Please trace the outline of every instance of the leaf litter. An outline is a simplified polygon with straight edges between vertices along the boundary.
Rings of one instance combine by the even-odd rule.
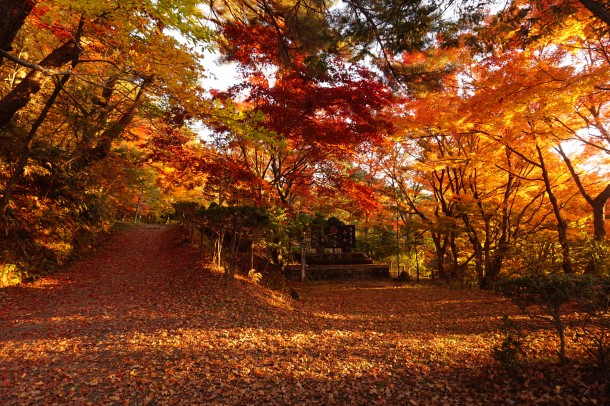
[[[505,314],[519,315],[510,303],[490,292],[418,285],[396,285],[389,281],[358,281],[323,283],[294,283],[289,287],[299,291],[300,300],[238,279],[225,286],[221,275],[202,269],[193,248],[180,244],[180,231],[172,227],[147,225],[120,230],[97,252],[53,276],[31,283],[5,289],[0,299],[0,398],[2,405],[41,404],[127,405],[240,404],[284,405],[288,404],[353,405],[388,404],[412,405],[443,404],[607,404],[606,385],[592,378],[589,370],[577,362],[561,367],[552,360],[552,339],[542,331],[534,352],[539,357],[526,368],[516,373],[507,372],[493,360],[490,350],[502,340],[500,317]]]

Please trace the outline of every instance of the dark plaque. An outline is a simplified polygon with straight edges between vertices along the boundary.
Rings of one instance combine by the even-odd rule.
[[[342,225],[340,226],[330,226],[322,228],[312,228],[312,246],[320,248],[356,248],[355,225]]]

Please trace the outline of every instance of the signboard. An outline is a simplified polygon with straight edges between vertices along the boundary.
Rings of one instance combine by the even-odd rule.
[[[322,228],[312,228],[312,247],[321,248],[356,248],[355,225],[340,225],[338,226],[330,226]]]

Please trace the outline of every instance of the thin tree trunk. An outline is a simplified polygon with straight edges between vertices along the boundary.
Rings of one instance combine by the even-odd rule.
[[[610,183],[593,199],[586,190],[573,164],[560,144],[556,149],[562,157],[576,184],[582,196],[592,208],[593,212],[594,240],[602,243],[605,242],[606,236],[607,235],[605,225],[605,206],[610,197]]]
[[[302,283],[306,280],[306,256],[305,243],[303,242],[301,246],[301,273],[300,277]]]
[[[416,243],[415,245],[415,252],[416,270],[416,282],[419,283],[420,281],[420,271],[418,255],[418,248]]]
[[[440,232],[438,233],[431,231],[431,234],[435,248],[435,252],[436,266],[438,273],[438,277],[441,279],[446,279],[447,275],[445,267],[445,258],[447,250],[449,236],[446,234],[443,236]],[[440,239],[443,238],[443,241]]]
[[[226,284],[234,278],[235,271],[236,265],[237,250],[239,242],[238,235],[237,237],[238,231],[237,213],[233,213],[231,224],[231,235],[230,233],[231,241],[230,239],[229,257],[224,272],[224,280]]]
[[[137,223],[138,221],[138,217],[140,210],[141,206],[141,202],[144,190],[143,187],[142,189],[139,195],[138,194],[138,199],[136,205],[135,215],[134,219],[134,223]]]
[[[222,256],[226,231],[224,227],[224,225],[218,235],[218,238],[216,244],[216,252],[217,266],[219,270],[222,266]]]
[[[252,240],[250,243],[250,262],[251,264],[250,269],[254,269],[255,265],[254,260],[254,241],[252,238]],[[254,236],[251,237],[254,238]]]
[[[24,77],[22,81],[0,100],[0,128],[6,126],[18,111],[27,105],[33,95],[41,90],[43,79],[47,76],[39,70],[32,70]],[[75,51],[75,40],[69,40],[61,46],[55,49],[40,62],[39,65],[46,68],[58,68],[70,62]]]
[[[565,274],[569,274],[573,273],[569,242],[567,236],[567,232],[568,226],[566,221],[563,217],[558,201],[552,190],[548,172],[540,147],[536,144],[536,148],[540,162],[538,166],[541,168],[545,188],[553,209],[557,222],[558,240],[562,248],[562,268]]]
[[[11,46],[13,41],[28,15],[29,15],[36,3],[34,0],[0,0],[0,49],[7,52],[12,50]],[[4,57],[0,53],[0,65],[2,64]]]

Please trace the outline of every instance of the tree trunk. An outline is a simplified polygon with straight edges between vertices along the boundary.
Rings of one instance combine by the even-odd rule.
[[[137,223],[138,221],[138,217],[140,213],[141,208],[141,204],[144,191],[144,188],[142,188],[142,189],[139,195],[138,194],[138,199],[136,205],[134,221],[134,223]]]
[[[229,257],[224,272],[224,276],[225,284],[234,279],[234,276],[236,272],[237,264],[238,250],[241,238],[242,231],[237,232],[240,228],[238,222],[237,213],[233,213],[232,218],[231,234],[230,235],[231,238],[230,243]]]
[[[107,122],[110,115],[116,106],[111,103],[111,99],[113,95],[118,78],[118,76],[112,76],[104,82],[102,94],[102,99],[100,102],[101,111],[95,121],[96,123],[85,130],[80,141],[77,146],[75,151],[76,155],[81,154],[90,149],[93,148],[95,136],[99,133]]]
[[[597,1],[593,0],[579,0],[581,4],[591,12],[591,13],[610,26],[610,14],[603,4]]]
[[[11,46],[13,41],[28,15],[29,15],[36,3],[34,0],[0,0],[0,49],[7,52],[12,50]],[[0,65],[2,64],[4,57],[0,53]]]
[[[22,81],[0,100],[0,129],[8,124],[17,112],[27,105],[33,95],[40,91],[45,74],[38,70],[32,70],[26,75]],[[75,50],[75,44],[74,40],[69,40],[61,46],[53,51],[38,64],[45,68],[59,68],[67,63],[71,60]]]
[[[441,240],[442,234],[431,231],[432,239],[435,247],[435,251],[436,269],[438,272],[438,277],[441,279],[445,279],[447,278],[445,266],[445,257],[447,249],[448,238],[445,234],[442,242]]]
[[[591,205],[593,209],[594,240],[603,243],[605,242],[607,233],[606,234],[605,219],[605,207],[607,203],[610,198],[610,185],[608,185],[596,198],[592,200]]]
[[[38,129],[45,119],[49,111],[63,87],[69,78],[69,76],[64,76],[56,85],[54,91],[48,100],[36,121],[35,121],[26,138],[24,147],[16,167],[10,178],[5,186],[2,198],[0,201],[0,217],[4,218],[14,189],[22,175],[31,151],[32,143]]]
[[[562,268],[565,274],[569,274],[573,273],[569,242],[567,236],[568,225],[562,215],[560,206],[552,190],[547,168],[539,145],[536,145],[536,148],[540,162],[538,166],[541,168],[545,189],[551,203],[557,222],[558,240],[562,248]]]
[[[456,242],[456,233],[452,231],[449,234],[448,238],[451,256],[451,261],[448,269],[446,272],[446,280],[450,285],[453,279],[453,278],[459,276],[460,272],[459,257],[460,252],[458,246]]]
[[[480,288],[485,288],[486,265],[488,261],[485,248],[479,236],[475,227],[471,222],[467,213],[464,213],[460,216],[467,231],[469,240],[472,245],[475,263],[475,269]],[[489,233],[488,226],[484,232]],[[485,238],[488,238],[487,234]]]
[[[475,265],[475,270],[479,284],[482,289],[487,287],[485,286],[486,280],[485,275],[484,258],[483,260],[484,255],[482,247],[478,239],[470,237],[470,239],[473,249]]]
[[[583,197],[592,208],[593,212],[594,240],[599,242],[604,243],[606,238],[605,219],[605,206],[610,197],[610,183],[593,199],[586,190],[580,178],[580,177],[571,161],[560,144],[556,150],[562,157],[571,174],[574,181]]]
[[[0,218],[5,225],[6,213],[11,196],[14,189],[21,177],[28,159],[30,155],[32,143],[38,129],[42,124],[46,118],[56,99],[71,76],[65,75],[57,81],[53,92],[45,104],[43,109],[36,120],[33,124],[26,138],[24,147],[16,168],[5,186],[3,195],[0,201]],[[72,69],[78,64],[79,60],[80,48],[73,45],[70,57]],[[75,44],[80,42],[84,23],[84,19],[81,19],[75,36],[76,40]]]

